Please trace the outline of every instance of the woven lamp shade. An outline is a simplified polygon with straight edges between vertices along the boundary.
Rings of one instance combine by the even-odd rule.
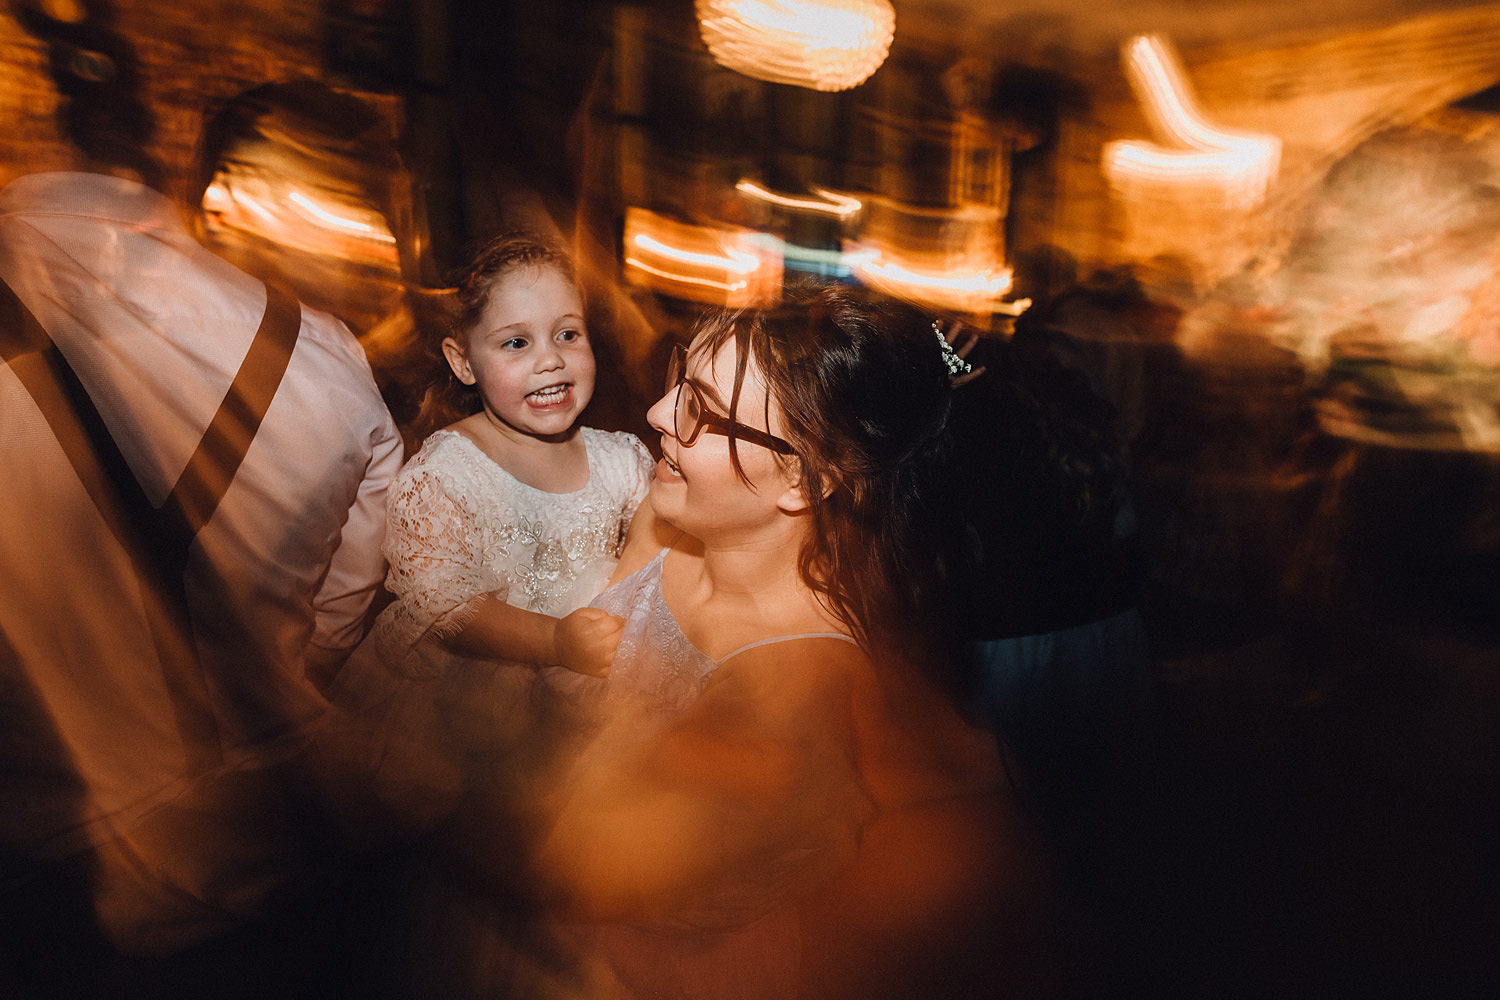
[[[885,61],[894,34],[895,12],[889,0],[697,0],[695,5],[701,36],[717,63],[752,78],[824,91],[840,91],[861,84]]]

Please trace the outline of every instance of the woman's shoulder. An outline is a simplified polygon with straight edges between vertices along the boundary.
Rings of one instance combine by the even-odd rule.
[[[808,632],[771,637],[749,643],[720,659],[716,675],[725,680],[734,679],[759,687],[765,686],[776,692],[779,700],[786,704],[821,702],[829,698],[846,699],[861,683],[861,678],[873,668],[864,649],[847,636],[833,632]]]

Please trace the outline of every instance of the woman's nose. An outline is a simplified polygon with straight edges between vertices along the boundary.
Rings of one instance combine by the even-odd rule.
[[[649,408],[646,416],[648,422],[654,429],[663,434],[675,436],[674,416],[677,390],[675,387],[666,392],[658,401]]]

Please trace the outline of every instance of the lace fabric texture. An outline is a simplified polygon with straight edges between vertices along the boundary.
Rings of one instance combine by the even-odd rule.
[[[648,489],[653,459],[635,435],[583,427],[591,477],[583,490],[555,495],[519,482],[458,431],[436,431],[402,470],[390,493],[384,553],[390,565],[386,585],[397,599],[380,614],[375,625],[376,647],[387,662],[409,677],[442,674],[450,656],[425,639],[440,639],[458,633],[484,600],[493,598],[539,613],[561,617],[584,605],[602,589],[617,562],[630,521]]]
[[[628,701],[671,715],[681,712],[698,698],[718,663],[692,645],[682,632],[662,594],[661,581],[665,548],[645,567],[611,587],[592,602],[593,606],[626,619],[620,641],[602,696],[605,705],[616,705]]]

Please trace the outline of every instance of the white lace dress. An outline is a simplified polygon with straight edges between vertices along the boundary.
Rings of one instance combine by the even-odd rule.
[[[390,493],[384,553],[390,565],[386,586],[398,599],[381,614],[375,626],[379,648],[399,670],[423,677],[442,674],[451,656],[429,640],[442,640],[461,631],[485,599],[496,598],[526,610],[561,617],[581,607],[602,590],[617,562],[630,521],[648,489],[653,459],[634,434],[582,428],[591,476],[585,488],[566,494],[548,493],[518,481],[461,433],[447,430],[435,432],[402,470]]]
[[[390,493],[384,553],[390,565],[386,586],[397,599],[379,615],[373,630],[374,647],[387,667],[407,677],[429,682],[444,722],[468,752],[497,749],[522,734],[539,672],[533,667],[462,656],[441,642],[461,631],[485,600],[501,600],[530,611],[561,617],[583,606],[603,589],[616,564],[630,521],[648,491],[653,460],[636,435],[582,427],[590,473],[586,487],[572,493],[549,493],[518,481],[458,431],[434,432],[401,471]],[[558,667],[541,673],[563,687],[589,680]]]

